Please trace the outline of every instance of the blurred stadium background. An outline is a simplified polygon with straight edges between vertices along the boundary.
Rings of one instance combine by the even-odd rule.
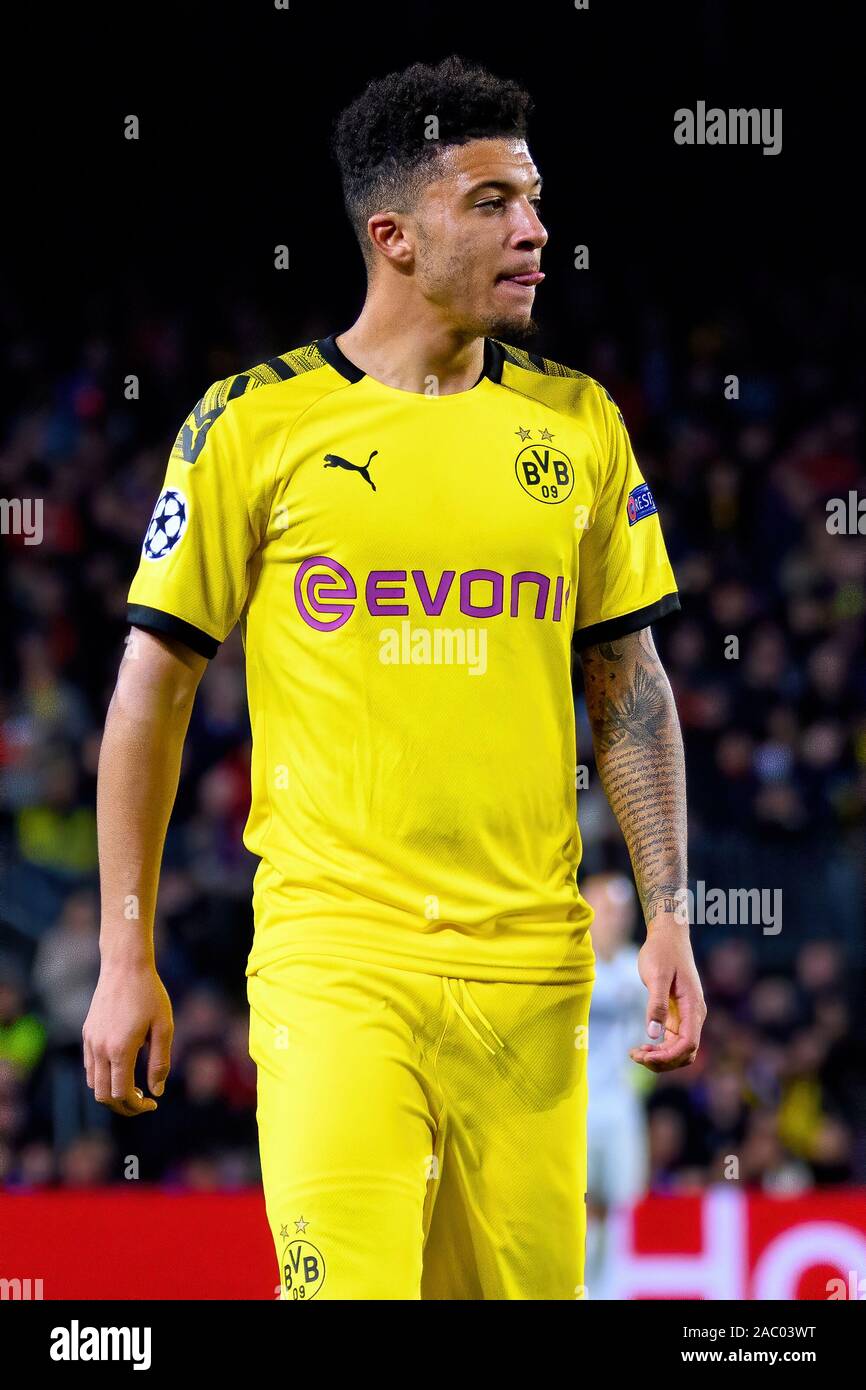
[[[863,457],[864,288],[855,271],[856,220],[844,213],[849,137],[857,122],[842,70],[833,103],[802,90],[797,52],[777,47],[786,10],[702,2],[664,7],[541,7],[533,57],[505,40],[496,6],[479,6],[471,22],[446,4],[426,35],[365,39],[365,19],[346,8],[341,53],[312,12],[266,13],[231,31],[231,54],[203,34],[195,79],[164,84],[145,44],[134,80],[89,60],[51,90],[9,160],[24,193],[9,242],[2,296],[0,497],[44,499],[44,540],[0,535],[0,1278],[47,1273],[45,1294],[271,1297],[271,1253],[257,1186],[254,1067],[248,1056],[243,970],[251,936],[250,883],[255,864],[240,842],[248,803],[249,736],[240,638],[236,631],[206,672],[192,720],[164,863],[156,928],[159,967],[176,1009],[172,1077],[157,1114],[130,1126],[97,1107],[84,1086],[80,1034],[98,971],[98,896],[94,789],[101,727],[123,649],[125,597],[174,433],[212,380],[350,324],[361,304],[362,274],[325,149],[330,118],[370,75],[456,50],[526,82],[539,107],[531,147],[545,179],[546,285],[538,297],[539,351],[599,378],[620,406],[659,505],[684,611],[654,629],[678,702],[688,757],[691,886],[782,890],[782,930],[701,924],[692,931],[710,1012],[696,1066],[661,1078],[639,1072],[625,1056],[634,1001],[615,987],[639,938],[626,882],[628,857],[596,779],[577,672],[578,752],[590,775],[579,801],[585,863],[619,970],[594,1016],[608,1071],[597,1093],[622,1097],[621,1117],[590,1110],[593,1153],[595,1296],[827,1297],[827,1278],[866,1272],[866,1082],[864,864],[866,783],[866,543],[827,532],[826,500],[866,492]],[[784,152],[674,147],[673,109],[696,102],[784,108]],[[126,114],[141,116],[141,140],[123,140]],[[605,1182],[627,1155],[634,1182]],[[272,268],[278,244],[290,246],[290,270]],[[255,107],[238,78],[256,68]],[[117,1202],[136,1202],[131,1223],[116,1220]],[[589,246],[589,270],[572,265],[578,244]],[[790,1233],[799,1231],[800,1255],[782,1255]],[[723,395],[729,373],[739,377],[739,399]],[[725,638],[739,637],[739,659],[726,659]],[[154,1215],[172,1200],[172,1232]],[[138,1156],[140,1181],[128,1181],[128,1154]],[[809,55],[815,71],[833,25]],[[139,399],[125,399],[127,377],[139,379]],[[51,178],[32,177],[37,154]]]

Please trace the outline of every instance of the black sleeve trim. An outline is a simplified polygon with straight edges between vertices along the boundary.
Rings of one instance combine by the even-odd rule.
[[[127,607],[127,622],[132,625],[180,640],[198,654],[210,659],[217,653],[220,643],[215,639],[194,626],[175,616],[154,608],[130,603]]]
[[[652,604],[619,617],[609,619],[575,631],[573,637],[574,648],[577,652],[597,644],[614,640],[646,627],[656,620],[681,608],[678,592],[671,592]]]

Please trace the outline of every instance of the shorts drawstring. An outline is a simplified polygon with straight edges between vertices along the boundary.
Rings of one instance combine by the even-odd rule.
[[[481,1035],[456,998],[452,988],[452,981],[447,977],[443,977],[443,981],[452,1003],[456,1010],[472,1033],[491,1055],[495,1055],[497,1050]],[[459,988],[462,999],[469,1006],[496,1041],[500,1048],[505,1045],[472,998],[465,983],[461,978],[456,981]]]

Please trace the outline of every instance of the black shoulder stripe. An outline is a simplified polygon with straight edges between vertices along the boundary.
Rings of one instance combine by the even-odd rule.
[[[523,348],[501,344],[505,359],[526,371],[550,377],[582,378],[587,379],[585,373],[548,358],[537,352],[531,352]]]
[[[232,400],[245,393],[250,378],[244,374],[240,374],[233,379],[228,393],[227,400]]]
[[[209,430],[231,401],[236,400],[259,386],[277,384],[314,369],[322,363],[314,342],[278,356],[213,384],[196,404],[179,431],[172,452],[194,465],[204,445]]]
[[[267,366],[282,380],[286,380],[297,374],[282,357],[278,356],[268,359]]]
[[[508,345],[498,340],[488,340],[494,342],[502,358],[517,366],[521,365],[519,358],[515,354],[514,350]]]

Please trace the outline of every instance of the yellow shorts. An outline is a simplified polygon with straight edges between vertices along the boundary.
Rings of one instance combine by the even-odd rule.
[[[562,1300],[583,1297],[586,1175],[587,1027],[592,984],[535,984],[476,982],[311,954],[290,958],[248,976],[250,1051],[258,1070],[258,1120],[264,1194],[277,1254],[283,1299],[517,1299]]]

